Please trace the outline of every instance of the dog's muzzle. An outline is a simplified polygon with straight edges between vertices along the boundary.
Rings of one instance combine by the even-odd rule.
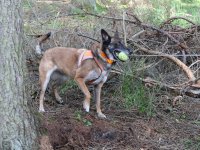
[[[128,49],[110,49],[110,51],[112,54],[115,60],[119,60],[122,61],[122,60],[118,58],[119,53],[121,52],[125,53],[128,57],[129,59],[129,56],[133,53]]]

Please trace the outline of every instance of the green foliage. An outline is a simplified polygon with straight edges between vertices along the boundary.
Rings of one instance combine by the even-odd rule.
[[[200,14],[199,16],[200,10],[200,1],[198,0],[172,0],[174,1],[168,0],[151,0],[151,1],[142,6],[143,5],[137,5],[139,6],[135,7],[133,11],[141,18],[145,21],[150,22],[150,23],[158,26],[159,25],[164,21],[169,18],[171,17],[178,16],[185,17],[195,22],[196,23],[200,23]],[[188,22],[187,22],[183,20],[177,20],[172,23],[178,25],[185,27],[188,26]]]
[[[22,3],[22,4],[24,11],[30,10],[32,8],[33,2],[27,0],[23,0]]]
[[[198,125],[199,127],[200,125],[200,121],[196,120],[191,123]]]
[[[95,0],[97,1],[89,0],[74,0],[74,4],[75,2],[77,6],[78,3],[79,6],[74,8],[72,11],[72,12],[76,13],[80,13],[85,11],[95,13],[101,14],[105,14],[105,13],[107,10],[106,6],[101,3],[102,2]]]
[[[56,19],[51,21],[50,21],[47,26],[48,28],[55,29],[59,29],[63,27],[65,25],[64,22],[60,21]]]
[[[122,96],[124,99],[125,100],[124,103],[125,108],[129,109],[133,106],[136,106],[139,110],[140,112],[145,113],[150,116],[153,115],[154,109],[154,107],[153,102],[154,102],[156,98],[155,97],[155,89],[151,90],[145,87],[143,83],[132,77],[128,75],[124,75],[122,78]]]
[[[70,89],[77,88],[77,84],[74,82],[76,81],[70,80],[68,81],[64,84],[62,84],[62,86],[60,88],[60,93],[63,94],[68,90]]]
[[[75,113],[75,117],[78,121],[82,122],[85,126],[91,126],[92,124],[92,122],[90,120],[83,118],[82,113],[80,110],[77,110]]]
[[[103,5],[101,3],[97,3],[96,7],[96,11],[95,9],[96,13],[101,14],[106,14],[107,10],[107,8]]]
[[[195,140],[188,139],[184,141],[184,149],[187,150],[199,150],[200,148],[200,137],[199,137]]]
[[[79,121],[83,120],[82,119],[81,111],[80,110],[76,110],[78,111],[75,111],[75,118]]]
[[[192,3],[195,3],[197,1],[195,0],[181,0],[181,2],[186,3],[190,3],[188,4]]]
[[[71,9],[71,14],[78,14],[83,13],[83,10],[79,8],[75,7]]]
[[[159,88],[158,87],[152,88],[154,87],[149,88],[145,87],[143,82],[137,79],[136,76],[143,77],[143,73],[144,74],[142,71],[138,72],[137,70],[138,68],[142,68],[144,65],[144,60],[141,60],[136,63],[132,63],[125,66],[125,70],[127,70],[125,74],[121,76],[119,80],[121,81],[120,86],[120,88],[115,91],[115,96],[117,97],[121,97],[123,100],[123,107],[127,108],[125,109],[130,109],[133,107],[137,107],[139,111],[148,115],[148,116],[152,116],[154,113],[155,108],[154,107],[154,103],[156,100],[156,94],[159,90]]]
[[[91,126],[92,124],[92,122],[86,119],[83,119],[83,122],[85,126]]]

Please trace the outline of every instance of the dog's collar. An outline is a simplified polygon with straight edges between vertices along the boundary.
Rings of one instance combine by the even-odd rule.
[[[98,53],[95,57],[95,53],[91,50],[86,50],[82,52],[79,58],[78,66],[80,66],[82,61],[83,61],[87,59],[94,59],[97,64],[102,71],[104,70],[104,67],[100,63],[96,57],[96,56],[99,57],[105,62],[111,65],[114,63],[114,60],[109,59],[105,53],[102,51],[96,53]],[[99,51],[98,49],[97,51]]]
[[[102,51],[100,53],[101,58],[106,62],[107,62],[107,63],[112,65],[114,62],[114,61],[108,58],[106,54]]]

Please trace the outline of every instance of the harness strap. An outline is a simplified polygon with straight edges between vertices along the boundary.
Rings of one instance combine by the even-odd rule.
[[[82,59],[82,61],[86,60],[87,59],[94,58],[93,54],[91,50],[86,50],[84,53],[84,55]]]
[[[83,61],[87,59],[93,59],[94,58],[93,54],[91,50],[85,50],[80,54],[78,62],[78,67],[80,67],[82,62]]]
[[[99,67],[101,70],[101,71],[105,71],[104,70],[102,66],[99,62],[96,57],[93,57],[93,59],[94,59],[96,63]]]
[[[102,72],[104,70],[103,67],[99,62],[95,56],[94,58],[94,55],[92,51],[90,50],[84,50],[81,54],[79,58],[78,64],[78,68],[84,60],[90,59],[94,59],[96,63],[99,67],[101,70]]]
[[[80,67],[82,62],[85,60],[90,59],[94,59],[95,63],[97,64],[101,71],[101,72],[100,76],[96,79],[89,81],[89,84],[95,84],[101,81],[105,75],[105,72],[103,67],[99,62],[95,56],[94,58],[94,55],[92,51],[90,50],[84,50],[79,57],[78,63],[78,67]]]

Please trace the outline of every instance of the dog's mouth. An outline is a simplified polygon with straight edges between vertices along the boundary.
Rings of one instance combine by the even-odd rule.
[[[125,62],[128,58],[129,60],[129,57],[125,52],[118,49],[114,49],[116,50],[113,50],[113,55],[116,60],[121,60],[119,61]],[[119,56],[123,56],[119,54],[122,54],[122,52],[124,56],[125,54],[127,58],[125,59],[123,59]]]

